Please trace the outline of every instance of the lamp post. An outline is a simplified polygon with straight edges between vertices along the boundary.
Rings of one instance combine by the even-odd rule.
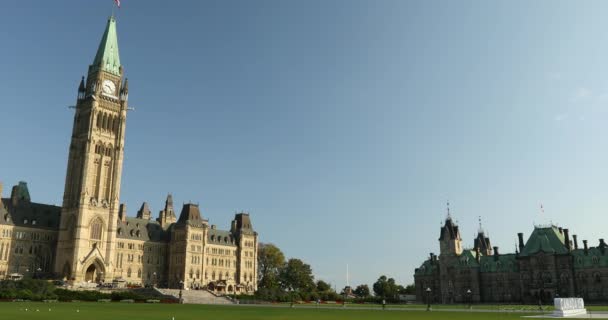
[[[154,289],[156,286],[156,280],[157,274],[155,271],[153,274],[153,283],[152,285]]]
[[[40,278],[40,274],[42,270],[39,266],[36,270],[38,272],[35,274],[35,278]]]
[[[179,285],[180,283],[179,299],[179,303],[182,304],[183,304],[182,292],[184,281],[182,280],[180,280]]]
[[[467,289],[467,293],[466,291],[468,303],[469,305],[469,309],[472,309],[472,291],[469,289]]]
[[[428,286],[426,290],[427,300],[427,310],[425,311],[431,311],[431,299],[430,301],[431,288],[429,287]]]
[[[26,268],[26,276],[28,274],[30,270],[28,269],[30,268]],[[24,275],[24,277],[25,277],[25,276]]]

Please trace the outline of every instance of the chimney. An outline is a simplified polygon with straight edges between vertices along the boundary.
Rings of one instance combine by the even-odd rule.
[[[494,260],[497,261],[499,257],[499,248],[498,246],[494,246],[493,248],[494,252]]]
[[[601,239],[599,239],[600,244],[599,245],[600,250],[602,255],[604,255],[606,246],[607,246],[603,238]]]
[[[584,250],[584,254],[587,255],[588,253],[588,244],[587,240],[583,240]]]
[[[519,247],[519,251],[522,252],[524,247],[523,233],[518,233]]]
[[[122,203],[119,207],[119,217],[122,222],[126,222],[127,212],[126,204]]]
[[[562,234],[564,233],[564,229],[562,227],[558,227],[558,229],[561,235]]]
[[[571,249],[571,245],[569,235],[569,229],[563,229],[564,236],[565,240],[565,245],[567,250],[570,251]]]
[[[573,238],[574,248],[575,250],[578,249],[577,235],[573,235],[572,238]]]

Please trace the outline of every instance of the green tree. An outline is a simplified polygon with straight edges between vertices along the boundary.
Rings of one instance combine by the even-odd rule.
[[[279,280],[280,273],[285,264],[285,257],[281,250],[273,244],[260,244],[258,250],[258,276],[259,282],[258,287],[270,289],[279,288],[280,283]]]
[[[363,284],[358,286],[357,286],[353,292],[359,297],[362,298],[366,298],[370,296],[370,290],[367,284]]]
[[[318,280],[316,284],[316,288],[317,292],[321,293],[323,292],[330,291],[331,289],[331,285],[322,280]]]
[[[388,278],[383,274],[373,285],[373,290],[376,296],[389,299],[395,299],[397,295],[397,286],[395,280],[392,278]]]
[[[301,260],[292,258],[288,260],[285,266],[282,270],[280,274],[281,286],[285,289],[289,290],[290,289],[304,293],[311,293],[315,288],[314,277],[310,265],[306,264]]]

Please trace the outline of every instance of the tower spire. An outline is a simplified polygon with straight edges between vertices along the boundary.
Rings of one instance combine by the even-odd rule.
[[[108,20],[106,27],[97,51],[95,58],[91,67],[91,71],[101,70],[120,76],[120,69],[121,67],[119,55],[118,42],[116,28],[116,21],[114,16],[112,15]]]
[[[451,220],[450,207],[449,208],[450,204],[448,199],[447,204],[447,215],[446,219],[447,219]]]

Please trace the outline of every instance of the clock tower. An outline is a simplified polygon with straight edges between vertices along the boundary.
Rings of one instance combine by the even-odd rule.
[[[110,16],[93,62],[89,67],[87,77],[82,79],[79,85],[70,145],[57,247],[57,254],[54,271],[69,280],[98,282],[102,280],[111,281],[114,276],[114,255],[119,204],[121,174],[123,162],[128,93],[128,81],[123,79],[124,71],[120,62],[116,29],[116,19]]]

